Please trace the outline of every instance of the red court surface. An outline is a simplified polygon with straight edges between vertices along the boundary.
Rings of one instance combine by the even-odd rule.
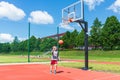
[[[59,67],[58,68],[57,74],[50,74],[49,71],[49,65],[41,64],[16,64],[14,65],[0,65],[0,80],[120,80],[120,75],[118,74],[107,73],[103,72],[89,71],[83,71],[85,70],[71,68]]]

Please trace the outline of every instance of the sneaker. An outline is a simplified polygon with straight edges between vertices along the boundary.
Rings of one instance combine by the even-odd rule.
[[[56,74],[56,70],[54,70],[54,74]]]
[[[50,74],[52,74],[52,70],[50,70]]]

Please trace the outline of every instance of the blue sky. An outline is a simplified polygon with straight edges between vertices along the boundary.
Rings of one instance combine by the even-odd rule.
[[[9,42],[13,40],[15,36],[19,36],[17,37],[21,40],[27,39],[28,33],[28,21],[31,21],[31,35],[33,35],[37,37],[43,37],[55,34],[57,33],[56,31],[57,25],[58,27],[61,22],[61,12],[62,8],[63,8],[79,0],[0,0],[0,42]],[[104,23],[107,17],[114,15],[120,20],[120,0],[85,0],[85,20],[88,21],[89,27],[89,31],[95,17],[96,18],[97,16],[101,22]],[[71,27],[78,30],[79,31],[81,30],[80,26],[76,25],[77,26],[71,26]],[[60,29],[60,33],[67,31],[67,29],[61,28]],[[68,30],[71,31],[73,31],[72,30]],[[75,22],[74,24],[76,24]]]

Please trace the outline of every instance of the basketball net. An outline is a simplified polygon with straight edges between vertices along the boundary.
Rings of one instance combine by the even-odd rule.
[[[67,21],[67,19],[63,19],[63,22],[60,24],[64,26],[65,25],[70,25],[68,24],[73,22],[73,18],[69,18]]]

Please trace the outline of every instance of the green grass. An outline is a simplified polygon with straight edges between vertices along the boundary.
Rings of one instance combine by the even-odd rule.
[[[26,52],[12,52],[10,53],[0,53],[0,63],[21,63],[28,62],[28,53]],[[33,62],[43,62],[50,61],[48,60],[49,56],[50,55],[43,55],[43,52],[30,52],[30,61]],[[39,56],[41,57],[38,57]],[[46,58],[47,58],[47,59],[46,60]]]
[[[28,52],[9,52],[11,53],[7,53],[7,55],[28,55]],[[30,52],[30,55],[41,55],[45,52]],[[1,53],[3,55],[6,53]]]
[[[93,50],[94,51],[89,51],[89,60],[103,61],[114,62],[120,62],[120,57],[119,59],[120,55],[120,50],[111,51],[107,51]],[[8,54],[1,53],[0,56],[0,63],[5,62],[5,63],[8,62],[8,63],[11,62],[27,62],[27,55],[29,53],[25,52],[12,52],[10,53],[6,53]],[[84,60],[84,51],[60,51],[60,58],[69,59],[75,59]],[[45,52],[30,52],[31,56],[37,56],[35,57],[40,56],[41,56],[43,57],[41,58],[32,58],[30,59],[34,62],[37,61],[35,62],[43,61],[47,61],[49,60],[41,59],[43,58],[47,58],[51,55],[49,54],[50,55],[45,55],[43,56],[43,53]],[[26,57],[22,57],[25,56],[26,56]]]
[[[27,58],[22,58],[21,56],[15,55],[0,55],[0,63],[18,63],[19,61],[19,63],[23,62],[27,62]]]
[[[100,65],[102,64],[90,63],[89,66],[89,70],[95,71],[99,71],[106,72],[116,73],[120,74],[120,66],[119,65],[105,64]],[[67,63],[59,63],[59,66],[69,67],[73,68],[77,68],[80,69],[84,67],[84,63],[82,62],[71,62]]]
[[[94,51],[89,51],[89,60],[103,61],[116,62],[120,62],[120,57],[119,59],[120,55],[120,51],[119,50],[113,51],[104,51],[96,50],[92,50]],[[70,59],[84,59],[84,51],[62,51],[61,50],[60,55],[61,58]]]
[[[91,51],[89,51],[89,60],[92,60],[104,62],[104,61],[109,62],[120,62],[120,50],[108,51],[93,50]],[[120,75],[120,65],[108,64],[103,64],[93,63],[89,63],[89,69],[95,71],[102,71],[106,72],[119,73]],[[84,60],[84,51],[61,51],[60,54],[61,58],[69,59],[73,59]],[[84,67],[84,63],[80,62],[73,62],[75,63],[69,62],[71,63],[61,63],[58,65],[66,67],[78,68],[82,68]]]
[[[24,55],[0,55],[0,63],[21,63],[28,62],[28,58],[27,55],[22,56]],[[39,58],[36,56],[32,57],[31,55],[30,59],[30,62],[46,62],[50,61],[50,57],[49,59],[48,56],[44,56],[46,57]]]

